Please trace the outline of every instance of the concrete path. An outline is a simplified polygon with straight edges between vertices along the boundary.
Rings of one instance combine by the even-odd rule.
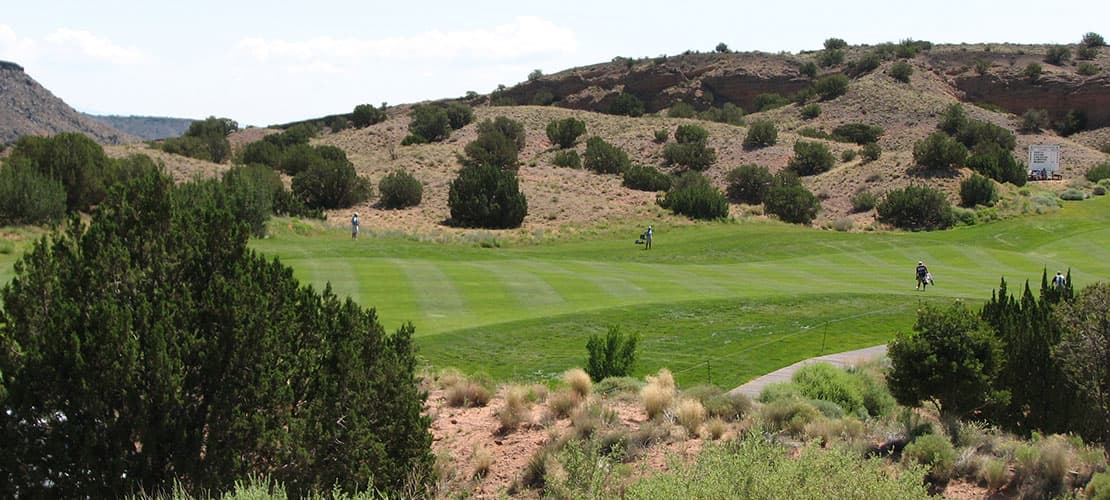
[[[888,347],[884,344],[863,349],[832,354],[811,358],[801,361],[750,381],[730,391],[730,393],[743,393],[754,399],[758,397],[764,386],[777,382],[790,381],[795,371],[802,366],[813,363],[824,362],[841,367],[845,367],[857,364],[885,355]]]

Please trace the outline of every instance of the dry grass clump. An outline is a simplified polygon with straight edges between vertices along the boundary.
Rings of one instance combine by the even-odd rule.
[[[644,423],[629,436],[629,454],[633,453],[637,451],[649,448],[659,443],[666,441],[670,434],[670,425],[659,421],[649,421]]]
[[[647,384],[641,391],[641,396],[648,418],[653,419],[664,413],[672,405],[675,395],[675,388],[673,376],[670,371],[664,368],[660,370],[657,376],[647,376]]]
[[[575,391],[569,388],[563,388],[558,390],[548,398],[548,408],[550,413],[557,419],[567,418],[572,412],[582,401],[582,397]]]
[[[590,395],[592,387],[592,383],[588,374],[582,368],[574,368],[567,371],[563,374],[563,381],[577,393],[580,397],[585,398]]]
[[[1009,483],[1010,479],[1009,466],[1005,461],[997,459],[987,459],[979,469],[979,478],[986,484],[989,491],[996,492]]]
[[[725,433],[727,431],[728,425],[721,417],[711,417],[705,424],[705,430],[708,437],[712,440],[719,440]]]
[[[499,433],[506,433],[514,431],[522,424],[530,421],[531,417],[531,404],[533,400],[533,394],[531,388],[519,385],[511,385],[504,388],[504,398],[505,402],[501,408],[497,411],[497,416],[500,424]]]
[[[571,417],[571,435],[579,439],[589,439],[601,430],[613,427],[619,424],[619,416],[615,411],[608,407],[597,401],[591,401],[580,406]]]
[[[473,450],[472,457],[473,466],[474,470],[473,477],[478,478],[486,477],[495,461],[493,454],[488,450],[480,445],[476,445]]]
[[[445,397],[448,405],[454,407],[484,407],[489,401],[491,397],[490,391],[480,384],[476,382],[464,379],[460,380],[453,385],[447,387],[445,391]]]
[[[453,368],[445,368],[436,375],[435,380],[438,385],[441,389],[445,389],[457,385],[462,381],[466,381],[466,377],[459,371]]]
[[[770,431],[782,431],[792,435],[801,435],[805,430],[806,425],[820,418],[820,412],[805,401],[794,399],[782,399],[763,405],[758,416]]]
[[[700,429],[706,418],[706,412],[704,407],[699,401],[692,399],[682,399],[677,405],[675,412],[676,421],[686,430],[688,436],[693,437],[699,436]]]

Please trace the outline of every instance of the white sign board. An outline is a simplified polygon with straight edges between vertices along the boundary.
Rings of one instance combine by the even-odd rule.
[[[1029,155],[1028,170],[1045,170],[1049,173],[1059,171],[1059,145],[1029,145]]]

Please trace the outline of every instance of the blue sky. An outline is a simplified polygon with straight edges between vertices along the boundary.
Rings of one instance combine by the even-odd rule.
[[[536,68],[546,73],[609,60],[616,56],[639,57],[677,54],[689,49],[710,51],[721,41],[734,50],[775,52],[819,49],[826,38],[840,37],[852,44],[872,44],[909,38],[942,43],[1074,43],[1089,30],[1110,37],[1110,2],[1085,0],[1060,4],[1021,0],[1005,2],[935,0],[920,2],[860,1],[612,1],[398,1],[394,2],[319,0],[311,2],[263,1],[12,1],[0,8],[0,59],[20,63],[30,75],[76,109],[93,113],[201,118],[211,115],[229,117],[245,125],[266,125],[349,111],[358,103],[401,103],[460,96],[471,90],[486,94],[499,84],[514,85]]]

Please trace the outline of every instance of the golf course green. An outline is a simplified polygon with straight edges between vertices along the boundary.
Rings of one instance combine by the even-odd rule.
[[[344,230],[280,231],[252,246],[292,267],[302,280],[376,308],[387,330],[408,322],[415,324],[419,356],[433,368],[454,367],[469,373],[486,373],[496,380],[549,380],[568,368],[584,365],[586,338],[614,327],[640,336],[635,375],[671,368],[680,385],[709,382],[727,388],[806,357],[886,343],[897,331],[911,329],[917,308],[924,303],[948,304],[957,298],[975,305],[989,298],[1003,277],[1014,291],[1027,280],[1038,289],[1042,271],[1070,270],[1077,288],[1110,276],[1110,198],[1100,197],[1069,203],[1056,212],[934,232],[835,232],[760,220],[656,226],[655,247],[648,252],[633,243],[636,227],[612,228],[581,236],[517,244],[434,243],[370,234],[353,241]],[[913,269],[919,259],[929,266],[938,284],[923,291],[914,290]]]

